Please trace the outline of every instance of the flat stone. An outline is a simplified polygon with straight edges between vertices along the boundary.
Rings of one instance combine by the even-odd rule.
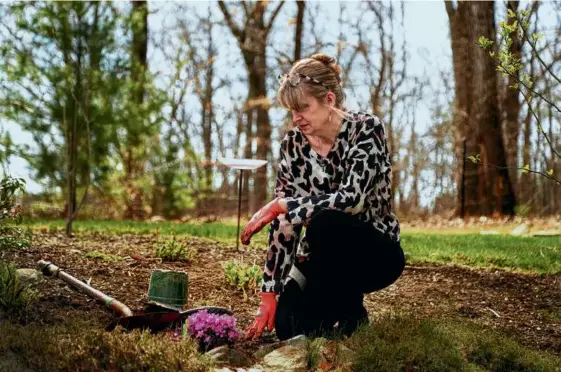
[[[561,236],[561,230],[538,230],[540,231],[535,231],[532,235],[535,237],[550,237]]]
[[[510,235],[516,236],[520,236],[525,235],[529,233],[530,229],[529,225],[525,223],[523,223],[514,228],[510,233]]]
[[[274,350],[283,346],[288,345],[297,346],[305,348],[309,347],[309,339],[305,335],[301,334],[287,340],[270,344],[265,345],[259,348],[253,355],[255,358],[260,359]]]
[[[480,235],[500,235],[500,232],[499,232],[495,230],[482,230],[481,232],[480,230]]]
[[[338,343],[337,346],[336,356],[337,364],[345,366],[351,365],[354,361],[356,358],[356,352],[344,345],[345,344]]]
[[[266,355],[263,359],[263,365],[266,370],[269,369],[274,371],[293,372],[303,372],[307,370],[308,360],[308,352],[306,348],[292,345],[286,345],[277,349]]]
[[[20,281],[24,284],[33,285],[37,284],[43,280],[43,278],[42,274],[38,271],[34,269],[23,268],[21,269],[17,269],[16,272],[19,277]]]
[[[264,367],[258,364],[256,364],[247,370],[247,372],[265,372],[265,371]],[[240,371],[235,371],[238,372]]]
[[[215,363],[220,364],[226,364],[229,366],[246,366],[250,363],[250,359],[246,354],[241,351],[234,348],[229,347],[228,345],[224,345],[211,350],[206,353]]]

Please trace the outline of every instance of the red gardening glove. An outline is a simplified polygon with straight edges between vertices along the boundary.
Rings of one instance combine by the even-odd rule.
[[[257,315],[254,322],[248,329],[246,333],[246,340],[251,338],[255,339],[261,336],[263,330],[267,327],[268,331],[271,333],[274,327],[276,310],[277,306],[277,302],[276,297],[277,293],[261,292],[261,301]]]
[[[250,238],[259,231],[265,226],[275,219],[280,214],[284,213],[279,203],[279,197],[270,202],[253,215],[251,219],[244,229],[241,234],[241,240],[242,244],[246,245],[250,243]]]

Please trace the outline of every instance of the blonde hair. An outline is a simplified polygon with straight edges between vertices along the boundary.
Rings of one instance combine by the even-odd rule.
[[[322,83],[324,85],[302,80],[297,86],[292,86],[287,79],[282,82],[277,94],[277,99],[281,106],[287,109],[292,110],[301,111],[307,107],[307,101],[306,96],[311,95],[319,101],[323,100],[329,91],[333,92],[336,96],[334,109],[340,112],[345,112],[345,96],[341,84],[341,79],[340,75],[342,68],[336,62],[335,58],[324,54],[314,54],[308,58],[302,59],[296,62],[287,75],[292,75],[298,73],[305,75]]]

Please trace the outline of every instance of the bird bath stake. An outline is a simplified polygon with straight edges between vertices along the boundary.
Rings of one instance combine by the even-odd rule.
[[[244,170],[254,170],[266,164],[267,160],[248,159],[222,158],[217,159],[229,168],[236,169],[240,169],[240,174],[238,190],[238,221],[237,226],[236,247],[237,251],[239,249],[240,231],[241,204],[242,187],[243,175]]]

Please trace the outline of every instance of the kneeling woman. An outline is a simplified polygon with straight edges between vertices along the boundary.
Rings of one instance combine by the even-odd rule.
[[[368,315],[363,305],[363,295],[385,288],[395,282],[403,272],[405,262],[400,243],[400,226],[391,206],[391,168],[384,127],[380,119],[373,115],[345,110],[339,67],[331,57],[320,54],[296,62],[288,74],[280,76],[279,102],[292,112],[294,128],[287,133],[282,142],[275,189],[276,198],[255,214],[244,229],[241,238],[243,244],[248,244],[251,236],[270,223],[269,245],[262,286],[259,310],[254,322],[247,331],[247,338],[259,337],[266,327],[271,332],[275,327],[278,338],[283,340],[298,334],[316,335],[333,331],[336,324],[340,332],[350,336],[362,322],[368,322]]]

